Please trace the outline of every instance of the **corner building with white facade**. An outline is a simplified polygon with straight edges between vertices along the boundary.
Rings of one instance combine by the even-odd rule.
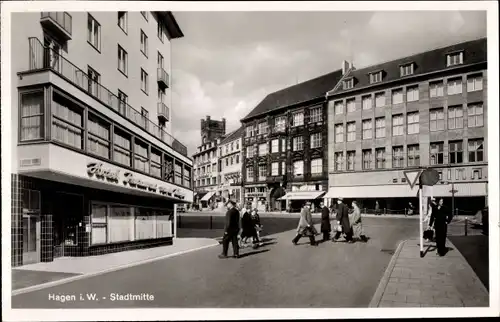
[[[62,256],[86,256],[173,243],[175,231],[175,204],[192,202],[192,161],[187,155],[187,148],[171,136],[172,124],[170,117],[171,98],[170,79],[172,42],[184,35],[171,12],[41,12],[12,14],[12,122],[12,267],[35,262],[47,262]]]
[[[242,173],[243,156],[242,153],[242,140],[245,128],[241,127],[240,128],[228,134],[220,143],[218,149],[218,156],[220,179],[219,191],[224,202],[231,200],[243,205]]]
[[[405,178],[404,171],[432,168],[439,172],[439,181],[432,189],[432,196],[443,197],[446,206],[455,209],[455,213],[473,215],[487,204],[488,186],[488,148],[487,55],[487,42],[484,38],[433,50],[361,69],[351,68],[337,87],[328,93],[328,134],[329,190],[324,198],[335,199],[341,197],[351,200],[357,200],[369,212],[375,209],[375,201],[379,202],[381,212],[403,214],[411,201],[416,208],[418,204],[418,184],[411,189]]]

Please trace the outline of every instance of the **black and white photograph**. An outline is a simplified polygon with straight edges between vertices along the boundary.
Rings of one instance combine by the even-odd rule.
[[[1,18],[2,108],[2,310],[9,321],[96,320],[148,320],[239,319],[391,317],[476,317],[499,316],[499,194],[498,3],[492,1],[400,2],[284,2],[15,1],[2,3]]]

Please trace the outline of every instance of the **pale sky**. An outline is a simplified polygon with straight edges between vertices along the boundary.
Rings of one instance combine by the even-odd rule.
[[[341,68],[342,60],[351,58],[356,69],[441,47],[486,36],[486,12],[477,11],[389,12],[338,12],[173,12],[185,36],[172,41],[173,135],[188,147],[188,155],[192,155],[201,142],[200,131],[200,119],[208,115],[215,119],[227,118],[227,134],[241,125],[239,119],[244,117],[269,93]]]

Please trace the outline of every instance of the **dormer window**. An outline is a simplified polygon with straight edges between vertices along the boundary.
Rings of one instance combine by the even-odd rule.
[[[400,76],[403,77],[411,75],[414,73],[414,63],[410,63],[410,64],[401,65],[400,68]]]
[[[344,80],[343,84],[343,88],[344,90],[351,89],[354,87],[354,78],[349,78],[351,79]]]
[[[382,81],[382,71],[378,71],[378,72],[371,73],[369,74],[370,78],[370,84],[377,83]]]
[[[461,52],[456,52],[448,54],[447,55],[447,67],[463,64],[463,51]]]

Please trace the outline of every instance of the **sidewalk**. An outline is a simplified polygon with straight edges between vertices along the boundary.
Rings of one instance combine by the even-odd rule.
[[[424,257],[420,258],[419,239],[411,239],[401,243],[395,253],[383,277],[369,307],[489,307],[489,293],[479,279],[465,259],[451,242],[447,239],[447,247],[451,250],[443,257],[437,256],[433,243],[424,243],[424,250],[428,249],[428,246],[432,245]]]
[[[201,249],[218,245],[220,244],[213,239],[205,238],[177,238],[172,245],[142,249],[94,256],[80,257],[67,257],[57,258],[52,262],[43,262],[21,266],[12,269],[12,285],[14,290],[13,295],[37,288],[43,285],[56,285],[65,282],[79,279],[125,268],[169,257],[174,256]]]

